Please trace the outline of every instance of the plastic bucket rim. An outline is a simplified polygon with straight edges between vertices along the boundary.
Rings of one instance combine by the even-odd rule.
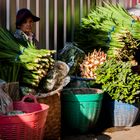
[[[71,90],[73,91],[82,90],[80,89],[85,90],[95,90],[97,92],[94,94],[103,94],[103,90],[98,88],[65,88],[62,90],[63,91],[61,92]],[[89,94],[90,96],[90,93],[86,93],[87,96]],[[77,93],[79,95],[83,93]],[[75,92],[75,94],[76,94],[76,93]]]
[[[40,109],[36,111],[31,112],[29,113],[17,114],[13,116],[4,115],[0,115],[0,118],[7,117],[8,118],[9,117],[13,117],[20,116],[18,117],[23,116],[30,115],[40,113],[38,112],[48,111],[50,107],[49,105],[43,104],[38,104],[40,105],[41,105],[42,109]],[[16,102],[14,103],[18,103],[20,102]],[[27,102],[26,104],[28,104]],[[34,102],[33,104],[35,104]],[[39,103],[35,103],[37,104]],[[30,104],[30,103],[29,102],[29,104]]]

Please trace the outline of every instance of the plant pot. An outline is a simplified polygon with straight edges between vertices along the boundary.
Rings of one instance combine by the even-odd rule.
[[[138,117],[139,113],[139,105],[135,105],[126,103],[120,101],[114,100],[116,101],[110,101],[109,106],[111,117],[113,126],[132,126],[134,124]]]
[[[62,114],[62,123],[63,123],[65,128],[69,128],[69,132],[84,133],[94,127],[98,119],[100,113],[102,102],[103,97],[103,93],[102,90],[91,88],[77,88],[71,89],[73,88],[67,88],[69,89],[64,89],[62,92]]]

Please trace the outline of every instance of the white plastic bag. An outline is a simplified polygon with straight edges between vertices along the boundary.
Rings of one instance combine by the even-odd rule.
[[[9,112],[13,111],[13,103],[12,99],[8,96],[9,95],[5,93],[2,87],[4,85],[0,84],[0,115],[4,115],[8,113]]]
[[[46,84],[44,84],[44,85],[46,89],[46,90],[51,91],[58,89],[61,89],[65,86],[70,82],[70,77],[68,75],[69,69],[68,65],[64,62],[60,61],[56,61],[54,66],[54,70],[53,68],[49,73],[48,71],[48,78],[46,80]]]

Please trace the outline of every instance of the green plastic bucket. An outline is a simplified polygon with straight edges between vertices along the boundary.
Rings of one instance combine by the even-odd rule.
[[[61,101],[62,105],[62,121],[63,125],[65,128],[69,128],[70,131],[75,132],[85,133],[86,132],[90,129],[94,127],[99,117],[100,112],[102,103],[103,95],[103,91],[99,89],[93,88],[67,88],[62,91]]]

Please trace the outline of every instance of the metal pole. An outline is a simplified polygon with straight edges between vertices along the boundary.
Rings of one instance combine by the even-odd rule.
[[[27,0],[27,8],[30,9],[30,0]]]
[[[39,22],[36,22],[36,37],[39,42]],[[36,16],[40,17],[39,16],[39,0],[36,0]]]
[[[46,0],[46,49],[49,49],[49,0]]]
[[[10,0],[6,0],[6,27],[9,31],[10,27]]]
[[[54,50],[57,50],[57,0],[54,0]]]
[[[64,13],[63,17],[64,15],[63,24],[63,31],[64,37],[63,41],[64,39],[63,45],[65,45],[66,41],[67,31],[66,26],[67,28],[66,20],[67,22],[67,15],[66,17],[67,13],[67,0],[65,0],[63,1],[64,5]]]

